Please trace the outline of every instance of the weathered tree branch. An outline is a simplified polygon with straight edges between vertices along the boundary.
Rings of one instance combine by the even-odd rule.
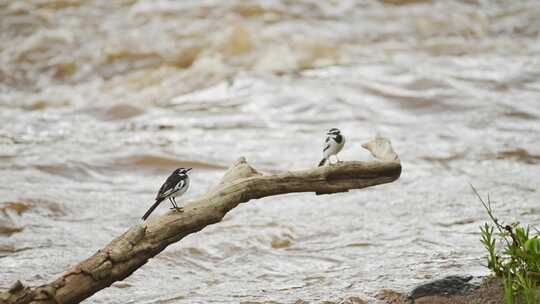
[[[77,303],[89,297],[100,290],[110,286],[113,282],[123,280],[171,244],[209,225],[221,221],[226,213],[240,204],[250,200],[274,195],[297,192],[313,192],[324,194],[343,192],[391,182],[399,178],[401,171],[401,165],[388,140],[379,137],[370,143],[362,145],[381,161],[364,162],[354,161],[300,171],[294,171],[273,175],[262,175],[248,165],[244,158],[239,159],[226,173],[221,182],[212,190],[198,199],[187,204],[183,213],[170,212],[142,224],[137,224],[92,256],[78,264],[51,283],[36,287],[25,287],[18,281],[6,292],[0,293],[0,303],[13,304],[34,303]]]

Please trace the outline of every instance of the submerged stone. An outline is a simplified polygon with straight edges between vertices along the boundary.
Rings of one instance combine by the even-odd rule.
[[[414,300],[420,298],[428,296],[443,296],[466,295],[470,294],[474,289],[478,288],[478,285],[473,284],[469,282],[474,277],[470,276],[447,276],[445,278],[429,282],[421,285],[415,288],[409,293],[408,297],[414,304]]]

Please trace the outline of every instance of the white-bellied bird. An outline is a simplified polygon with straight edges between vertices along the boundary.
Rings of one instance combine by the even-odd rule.
[[[323,153],[323,157],[318,166],[322,166],[328,161],[330,164],[330,156],[334,155],[339,163],[339,159],[336,155],[341,151],[344,146],[345,142],[345,137],[341,134],[340,130],[336,128],[331,128],[333,129],[328,130],[326,140],[325,138]]]
[[[142,217],[143,220],[146,220],[159,204],[166,199],[169,199],[173,207],[171,208],[182,212],[182,208],[177,205],[175,198],[184,194],[188,190],[190,183],[188,172],[193,168],[178,168],[170,175],[162,186],[159,190],[155,199],[155,202]]]

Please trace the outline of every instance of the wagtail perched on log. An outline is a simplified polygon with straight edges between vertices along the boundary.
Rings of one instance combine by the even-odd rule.
[[[337,155],[342,149],[345,143],[345,137],[341,134],[340,130],[336,128],[331,128],[333,129],[328,130],[327,135],[324,146],[323,153],[323,157],[318,166],[322,166],[328,161],[330,164],[330,156],[335,155],[338,162],[340,161]]]
[[[181,212],[183,209],[176,204],[175,198],[184,194],[188,189],[190,185],[189,175],[188,177],[187,173],[193,168],[178,168],[170,175],[162,186],[159,190],[155,199],[155,203],[149,208],[147,212],[143,215],[142,220],[146,220],[149,216],[154,210],[163,200],[168,199],[171,203],[173,207],[171,208]]]

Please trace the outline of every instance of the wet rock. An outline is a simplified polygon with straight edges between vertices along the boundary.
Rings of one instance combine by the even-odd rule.
[[[408,297],[413,304],[416,299],[428,296],[453,296],[458,295],[462,296],[470,294],[473,291],[479,286],[469,283],[473,277],[471,276],[448,276],[448,277],[423,284],[415,288],[409,293]]]
[[[489,278],[483,280],[479,287],[467,295],[435,295],[425,296],[414,300],[410,300],[409,303],[420,304],[505,304],[505,300],[503,284],[499,279],[493,278]]]

